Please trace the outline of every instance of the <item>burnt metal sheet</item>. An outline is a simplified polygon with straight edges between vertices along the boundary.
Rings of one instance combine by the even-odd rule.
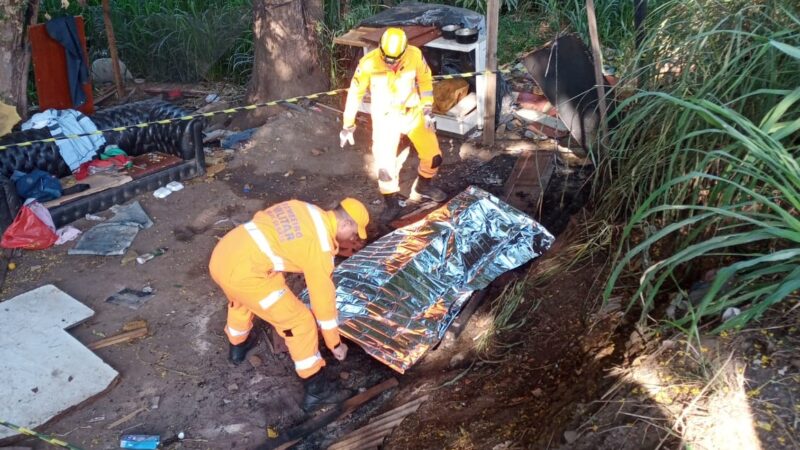
[[[401,373],[415,364],[423,354],[438,342],[473,292],[485,287],[498,276],[539,256],[552,245],[554,238],[546,229],[526,215],[479,188],[469,187],[442,207],[430,213],[425,219],[396,230],[372,243],[338,266],[333,275],[337,288],[337,303],[340,332],[375,358]]]
[[[590,51],[577,35],[569,34],[560,37],[538,49],[522,57],[522,62],[550,102],[557,108],[558,116],[570,131],[572,136],[586,150],[596,145],[596,136],[600,121],[598,106],[598,96],[594,71],[594,62]],[[606,92],[610,92],[610,87],[606,84]]]

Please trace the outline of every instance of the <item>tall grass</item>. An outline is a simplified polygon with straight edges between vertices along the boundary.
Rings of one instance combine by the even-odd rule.
[[[123,0],[112,2],[112,21],[120,57],[135,76],[157,81],[197,81],[209,79],[229,78],[241,81],[249,76],[252,51],[252,12],[250,0]],[[100,0],[90,0],[85,8],[80,8],[74,1],[66,11],[62,11],[60,0],[44,0],[42,12],[54,16],[66,13],[84,15],[92,58],[106,56],[107,43]]]
[[[716,317],[729,306],[743,307],[743,314],[716,327],[716,331],[744,324],[800,288],[800,168],[797,161],[800,156],[800,22],[796,10],[776,1],[763,3],[702,1],[665,3],[648,24],[652,31],[641,52],[631,61],[622,85],[640,87],[638,92],[618,107],[619,126],[611,132],[606,154],[600,161],[595,187],[597,220],[627,222],[620,239],[615,268],[605,292],[608,299],[615,289],[633,287],[632,305],[638,302],[644,319],[670,292],[683,292],[702,270],[716,269],[712,284],[699,303],[689,305],[688,314],[677,318],[670,324],[693,335],[703,320]]]

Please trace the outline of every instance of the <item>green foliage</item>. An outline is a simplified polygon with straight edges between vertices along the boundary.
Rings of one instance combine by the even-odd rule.
[[[745,307],[743,314],[715,329],[743,325],[800,288],[800,179],[798,130],[800,126],[800,24],[795,10],[770,2],[755,5],[750,2],[675,2],[667,3],[652,13],[649,25],[651,32],[642,50],[631,59],[620,85],[641,88],[617,108],[618,126],[611,131],[604,154],[598,157],[598,177],[595,182],[596,216],[600,221],[626,220],[614,270],[606,288],[606,299],[615,289],[635,287],[630,306],[641,306],[643,320],[668,293],[681,292],[706,269],[718,269],[707,293],[698,303],[690,304],[688,313],[670,324],[693,335],[703,319],[718,317],[729,306]]]
[[[112,2],[112,20],[120,56],[133,74],[155,81],[197,81],[205,79],[228,78],[243,80],[249,75],[252,59],[252,13],[250,0],[123,0]],[[43,0],[42,15],[46,13],[53,17],[64,14],[81,14],[85,17],[87,32],[93,57],[106,56],[107,43],[100,0],[90,0],[83,10],[74,1],[66,11],[61,9],[60,0]]]

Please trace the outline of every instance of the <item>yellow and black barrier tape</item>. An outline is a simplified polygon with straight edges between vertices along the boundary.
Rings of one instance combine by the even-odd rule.
[[[18,426],[2,420],[0,420],[0,424],[19,433],[37,438],[52,445],[72,450],[83,450],[79,447],[77,447],[59,439],[43,434],[34,431],[24,427]]]
[[[250,111],[259,108],[299,102],[303,100],[316,100],[328,96],[334,96],[347,91],[347,87],[324,92],[278,100],[258,103],[245,106],[235,107],[217,111],[207,112],[149,122],[144,122],[126,126],[117,127],[85,133],[67,135],[36,140],[0,145],[0,151],[15,147],[25,147],[40,143],[53,143],[57,141],[75,139],[103,134],[111,132],[123,132],[130,129],[145,128],[155,125],[168,125],[174,123],[202,118],[206,118],[224,114],[228,115],[244,111]],[[505,68],[495,72],[490,71],[470,72],[448,75],[437,75],[433,77],[435,80],[468,78],[495,73],[506,73],[511,71]]]

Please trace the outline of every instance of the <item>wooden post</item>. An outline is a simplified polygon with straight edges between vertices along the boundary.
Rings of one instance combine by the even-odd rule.
[[[486,70],[493,73],[485,75],[486,85],[486,90],[484,112],[483,145],[488,146],[494,145],[495,137],[496,91],[496,87],[497,83],[495,71],[497,70],[497,46],[499,22],[499,18],[500,0],[488,0],[487,15],[487,41]]]
[[[597,27],[594,0],[586,0],[587,15],[594,63],[594,70],[598,95],[598,101],[600,120],[600,135],[597,141],[602,145],[605,141],[608,131],[606,119],[606,113],[605,84],[602,72],[602,55]]]
[[[119,64],[118,54],[111,16],[110,0],[102,0],[102,4],[104,21],[112,64],[113,75],[114,77],[118,99],[122,99],[125,94],[122,77]]]

